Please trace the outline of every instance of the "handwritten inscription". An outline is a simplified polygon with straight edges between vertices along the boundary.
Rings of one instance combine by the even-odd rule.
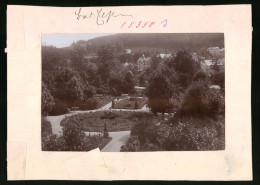
[[[117,14],[114,12],[110,10],[111,11],[106,12],[101,8],[97,10],[95,11],[97,12],[92,12],[92,11],[88,13],[82,14],[82,8],[79,8],[79,10],[75,12],[75,13],[77,20],[83,19],[87,19],[94,18],[96,19],[96,24],[99,25],[103,25],[107,23],[108,23],[111,18],[116,18],[122,16],[126,17],[125,16],[133,18],[133,16],[131,15],[121,14]]]
[[[159,24],[154,21],[147,22],[149,21],[143,22],[142,20],[138,22],[131,21],[133,22],[129,22],[127,23],[126,21],[121,24],[121,29],[124,28],[150,28],[157,24],[157,25]],[[166,19],[161,22],[160,23],[164,28],[167,27],[167,19]]]

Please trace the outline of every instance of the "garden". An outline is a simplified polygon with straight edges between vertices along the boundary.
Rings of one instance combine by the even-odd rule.
[[[112,139],[109,135],[105,125],[105,127],[103,127],[103,131],[101,134],[93,135],[90,136],[86,135],[81,126],[74,120],[73,124],[69,124],[63,127],[62,133],[63,134],[59,135],[52,134],[51,126],[50,122],[43,118],[42,123],[42,150],[45,151],[89,151],[98,148],[102,150]]]
[[[146,104],[147,100],[144,98],[127,98],[129,99],[124,99],[115,104],[114,103],[114,107],[113,105],[112,108],[117,109],[140,109]]]
[[[73,115],[69,117],[65,118],[61,121],[61,126],[65,126],[71,124],[76,124],[80,125],[85,132],[102,132],[105,124],[106,124],[107,128],[109,132],[122,131],[127,131],[131,130],[134,125],[139,121],[144,120],[151,120],[156,122],[159,118],[150,113],[137,112],[123,111],[98,111],[96,112],[85,113]]]

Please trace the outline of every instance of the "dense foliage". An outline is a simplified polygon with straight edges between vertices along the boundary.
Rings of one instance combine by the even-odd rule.
[[[100,147],[101,150],[110,140],[109,138],[108,140],[108,134],[107,132],[103,133],[104,137],[102,137],[102,134],[98,135],[91,136],[87,136],[83,130],[81,125],[76,121],[78,120],[72,120],[71,124],[64,125],[61,135],[56,135],[52,134],[44,135],[46,137],[42,137],[42,150],[45,151],[89,151],[96,148]]]
[[[112,109],[141,109],[146,103],[150,113],[141,112],[113,111],[104,112],[100,111],[74,115],[63,119],[61,123],[63,130],[61,135],[52,135],[51,125],[46,119],[42,119],[43,150],[73,150],[88,151],[103,144],[108,141],[109,131],[124,131],[131,130],[131,137],[120,151],[196,150],[220,150],[224,148],[225,86],[225,76],[223,68],[215,63],[224,57],[207,52],[207,48],[213,46],[224,48],[223,34],[215,34],[118,34],[94,39],[87,41],[79,41],[66,48],[58,48],[47,46],[42,46],[42,115],[58,115],[67,113],[71,109],[87,110],[98,109],[112,101]],[[139,70],[137,62],[140,56],[149,57],[150,63],[146,70]],[[211,59],[214,65],[205,69],[201,63],[205,59]],[[86,136],[85,131],[101,132],[103,136]],[[158,53],[169,53],[170,57],[162,58]],[[132,53],[123,52],[125,48],[130,48]],[[198,54],[198,58],[194,57],[194,52]]]

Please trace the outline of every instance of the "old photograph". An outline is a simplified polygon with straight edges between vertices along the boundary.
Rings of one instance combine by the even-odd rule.
[[[225,150],[225,56],[224,33],[124,33],[94,34],[46,34],[42,35],[41,55],[42,59],[41,110],[41,137],[42,151],[88,151],[99,148],[101,152],[135,152],[178,151],[200,151]]]

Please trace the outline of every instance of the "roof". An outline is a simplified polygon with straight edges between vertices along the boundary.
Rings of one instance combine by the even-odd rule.
[[[220,48],[218,47],[209,47],[208,50],[220,50]]]
[[[208,66],[214,65],[213,64],[212,60],[204,60],[204,63]]]
[[[143,55],[137,60],[140,61],[150,61],[151,59],[151,57],[146,57]]]
[[[95,55],[86,55],[85,54],[84,59],[93,59],[99,57]]]
[[[146,88],[147,87],[135,86],[135,89],[145,90]]]
[[[222,88],[218,85],[210,85],[209,88],[212,89],[220,89]]]
[[[125,53],[131,53],[131,49],[124,49]]]
[[[162,54],[164,53],[157,55],[160,56],[163,60],[164,58],[168,58],[172,57],[172,54]]]

